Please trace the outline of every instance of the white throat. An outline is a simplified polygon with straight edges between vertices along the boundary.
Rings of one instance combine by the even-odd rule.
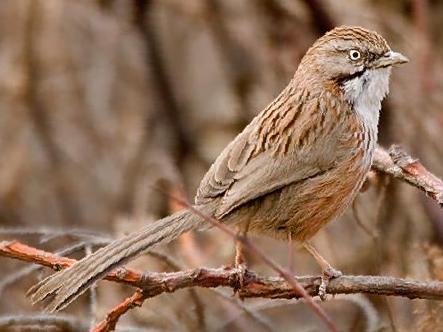
[[[391,70],[390,66],[389,68],[370,69],[366,70],[363,75],[345,82],[343,86],[344,96],[350,103],[354,105],[354,110],[366,126],[377,133],[377,128],[379,119],[379,115],[381,107],[381,102],[389,91],[389,81]]]

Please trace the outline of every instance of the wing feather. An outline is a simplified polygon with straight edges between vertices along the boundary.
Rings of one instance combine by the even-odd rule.
[[[201,182],[196,198],[196,204],[202,204],[217,198],[221,199],[214,217],[222,218],[245,203],[279,189],[289,184],[311,178],[322,173],[335,166],[340,157],[336,153],[341,149],[325,150],[327,146],[334,146],[335,142],[339,144],[342,132],[335,129],[340,128],[337,116],[340,112],[337,103],[332,103],[335,109],[328,109],[327,104],[320,103],[318,97],[303,102],[302,107],[285,107],[286,112],[280,112],[272,104],[254,119],[223,151],[211,167]],[[301,96],[286,91],[287,97],[286,103],[296,103]],[[286,145],[289,141],[291,145],[289,149]],[[319,131],[319,125],[324,129]],[[303,90],[300,94],[306,94]],[[282,150],[281,144],[285,144]],[[286,125],[291,122],[291,126]]]

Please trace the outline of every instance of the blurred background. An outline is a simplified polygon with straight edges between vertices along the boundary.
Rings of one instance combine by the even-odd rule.
[[[0,240],[15,238],[36,247],[78,258],[109,240],[174,211],[177,207],[168,196],[153,189],[153,185],[162,187],[168,193],[192,199],[201,178],[211,163],[223,148],[289,81],[304,53],[314,40],[336,25],[347,24],[360,25],[380,32],[392,47],[411,58],[409,64],[393,71],[390,95],[383,105],[379,142],[384,146],[399,143],[439,177],[443,177],[443,112],[443,1],[433,0],[246,0],[0,0]],[[348,274],[374,274],[423,279],[443,279],[443,214],[436,204],[414,188],[374,173],[367,190],[358,196],[353,209],[318,233],[313,242],[322,254],[336,267]],[[119,323],[117,331],[323,331],[323,325],[301,301],[238,300],[229,289],[194,289],[165,294],[145,302],[142,308],[131,310]],[[40,316],[25,297],[25,290],[49,271],[0,257],[0,331],[84,331],[132,291],[128,287],[102,282],[97,290],[83,296],[60,317]],[[354,295],[336,298],[321,304],[343,331],[443,331],[443,306],[438,302]],[[234,255],[233,241],[216,229],[203,233],[188,234],[173,243],[158,249],[157,257],[145,256],[130,265],[144,270],[170,271],[201,266],[214,267],[232,264]],[[287,244],[261,237],[256,243],[283,265],[287,265]],[[320,269],[307,253],[298,249],[293,256],[296,274],[318,274]],[[249,268],[264,274],[272,274],[267,267],[249,257]]]

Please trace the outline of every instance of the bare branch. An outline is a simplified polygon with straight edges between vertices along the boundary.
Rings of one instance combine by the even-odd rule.
[[[387,151],[380,147],[376,150],[372,167],[376,170],[408,183],[424,192],[439,204],[443,209],[443,181],[426,169],[418,160],[414,159],[398,146],[394,145]]]
[[[26,277],[32,273],[38,271],[44,267],[37,265],[29,265],[12,273],[5,277],[0,280],[0,296],[2,296],[3,291],[8,287],[23,278]],[[84,242],[80,242],[69,246],[56,252],[56,255],[68,255],[76,252],[80,250],[83,250],[86,244]]]
[[[215,227],[232,237],[236,241],[240,242],[243,246],[273,270],[276,272],[290,284],[295,292],[307,302],[313,312],[323,321],[330,331],[338,331],[331,319],[321,307],[314,301],[310,295],[291,273],[290,271],[285,269],[273,260],[254,244],[244,235],[237,234],[227,226],[216,219],[201,212],[189,203],[178,198],[174,198],[189,210]],[[240,283],[242,289],[244,284]]]
[[[137,290],[131,297],[127,298],[121,303],[112,309],[107,315],[105,319],[96,325],[92,332],[103,332],[114,331],[117,323],[120,317],[126,313],[127,311],[136,306],[141,306],[146,298],[141,290]]]
[[[278,277],[264,277],[248,270],[244,276],[244,286],[240,289],[240,278],[238,270],[233,268],[199,268],[192,270],[166,273],[150,272],[143,273],[135,270],[125,268],[109,273],[106,279],[126,284],[143,289],[143,294],[146,298],[153,297],[166,292],[173,292],[179,289],[194,287],[212,288],[217,287],[228,287],[239,290],[240,295],[244,298],[299,298],[300,296],[284,278]],[[380,276],[356,276],[346,275],[331,280],[327,289],[328,294],[350,294],[361,293],[390,296],[400,296],[412,299],[418,298],[433,300],[443,300],[443,282],[437,281],[422,281]],[[13,241],[13,242],[0,242],[0,255],[46,266],[56,269],[70,267],[76,260],[70,258],[62,257]],[[311,296],[317,296],[321,280],[321,276],[304,276],[295,278]]]
[[[139,289],[133,295],[119,304],[108,313],[106,318],[95,327],[94,331],[109,331],[113,330],[120,317],[130,309],[136,306],[141,306],[145,299],[167,292],[173,292],[179,289],[194,287],[202,287],[211,288],[223,286],[238,290],[239,296],[243,298],[253,297],[272,298],[295,298],[304,297],[316,312],[330,323],[329,319],[322,315],[322,311],[317,305],[313,304],[311,296],[317,296],[321,277],[294,277],[272,261],[257,248],[246,238],[238,236],[228,228],[195,210],[192,206],[181,200],[176,200],[191,210],[247,246],[254,253],[283,277],[266,278],[249,271],[242,276],[243,281],[241,289],[239,270],[226,268],[212,269],[200,268],[195,270],[166,273],[158,273],[150,272],[144,273],[129,269],[121,268],[109,274],[106,279],[128,284]],[[326,292],[330,294],[344,294],[359,293],[402,296],[410,298],[417,298],[443,300],[443,283],[435,281],[427,282],[389,277],[367,276],[342,276],[331,281]],[[387,151],[381,148],[377,149],[374,160],[373,167],[376,171],[381,172],[410,184],[423,191],[443,208],[443,181],[431,173],[418,161],[414,159],[397,146],[393,146]],[[57,270],[71,266],[76,260],[49,253],[14,241],[0,243],[0,255],[6,256],[50,267]],[[329,327],[334,330],[335,326]]]

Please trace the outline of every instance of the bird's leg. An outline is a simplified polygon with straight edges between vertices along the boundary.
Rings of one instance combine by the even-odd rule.
[[[244,246],[242,242],[238,241],[236,241],[235,252],[236,250],[235,259],[235,267],[238,268],[241,266],[245,266],[246,264],[246,262],[244,252]],[[242,235],[245,236],[246,234]]]
[[[326,289],[331,279],[336,278],[342,276],[342,272],[333,268],[318,252],[309,242],[304,242],[303,245],[306,250],[312,255],[320,266],[322,270],[322,280],[321,284],[319,288],[319,296],[322,300],[326,300]]]
[[[240,288],[242,288],[244,284],[244,276],[246,272],[247,268],[247,266],[245,256],[245,247],[243,243],[237,239],[236,241],[235,248],[236,253],[235,256],[235,267],[239,272],[239,278]],[[247,225],[241,225],[237,227],[237,236],[240,237],[246,238],[249,227],[249,222],[245,224]]]

